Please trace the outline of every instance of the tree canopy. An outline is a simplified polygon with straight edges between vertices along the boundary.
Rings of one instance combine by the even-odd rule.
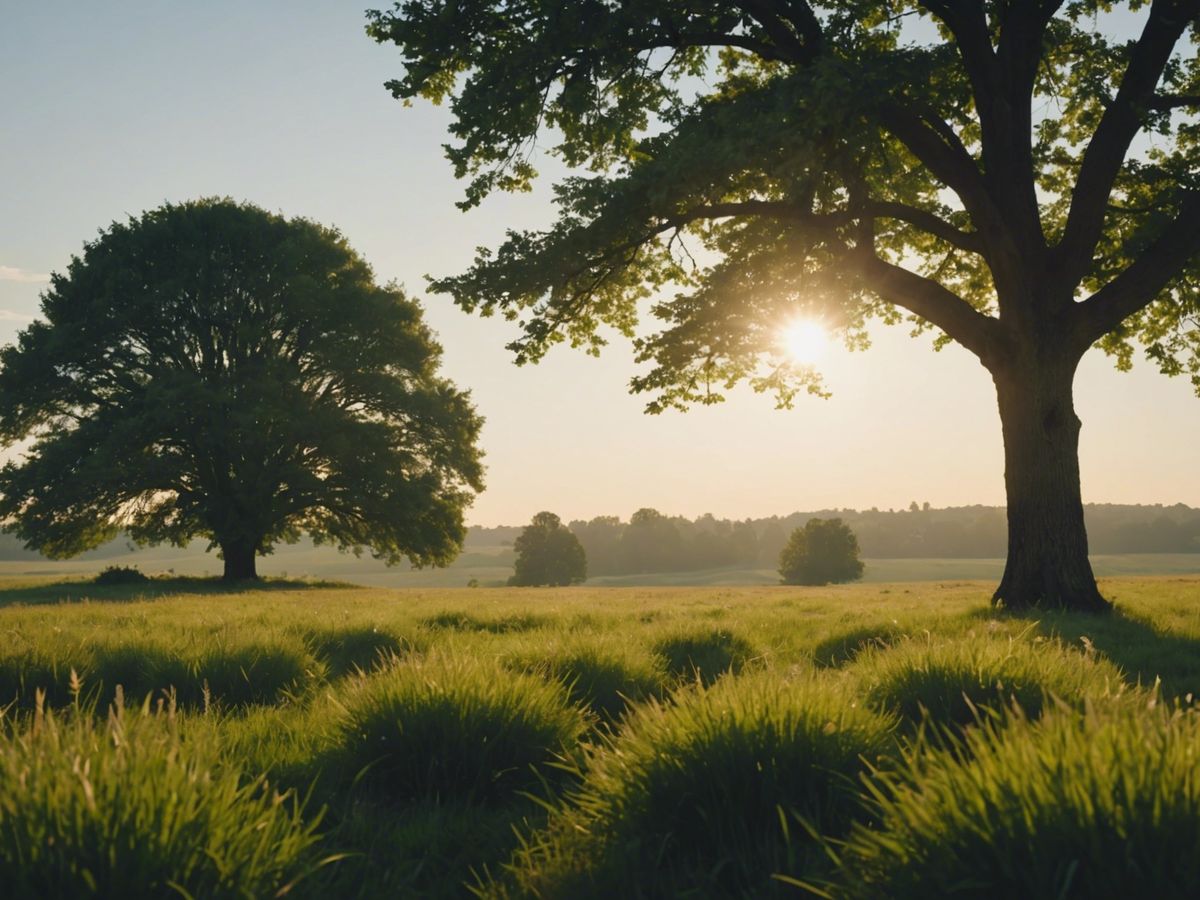
[[[0,353],[0,437],[7,443],[32,440],[23,458],[0,469],[0,516],[29,546],[55,558],[75,555],[126,531],[137,542],[182,544],[198,536],[221,548],[227,577],[253,577],[256,555],[307,532],[314,540],[420,565],[449,563],[464,539],[463,511],[483,482],[477,439],[481,423],[466,395],[437,373],[441,354],[415,303],[394,286],[377,286],[371,270],[337,232],[303,219],[285,219],[248,204],[209,199],[163,207],[108,227],[58,274],[42,297],[42,316]]]
[[[841,518],[826,519],[812,518],[801,528],[795,528],[779,556],[779,573],[784,584],[817,585],[855,581],[862,577],[864,566],[859,557],[859,547],[855,534]]]
[[[653,412],[719,401],[739,381],[771,393],[786,407],[800,391],[825,392],[817,372],[788,359],[779,336],[789,321],[812,316],[841,331],[852,346],[866,346],[868,321],[905,322],[972,351],[994,376],[1004,430],[1009,521],[1009,563],[996,602],[1105,610],[1087,560],[1071,382],[1080,356],[1097,341],[1127,367],[1138,342],[1166,374],[1190,373],[1200,391],[1200,266],[1200,67],[1196,55],[1199,0],[941,0],[829,3],[802,0],[579,0],[401,0],[392,10],[370,12],[369,34],[400,48],[406,70],[387,85],[398,99],[449,100],[453,117],[450,162],[468,184],[462,206],[473,207],[494,190],[528,190],[541,146],[576,172],[554,186],[559,220],[542,231],[513,231],[496,250],[483,248],[468,271],[431,282],[467,310],[506,315],[520,330],[511,347],[519,361],[535,361],[559,341],[597,351],[613,332],[632,338],[644,368],[631,382]],[[647,305],[658,330],[638,329]]]
[[[545,511],[537,513],[513,544],[517,555],[514,574],[508,582],[514,586],[562,586],[584,582],[587,576],[587,562],[584,550],[579,540],[554,513]]]

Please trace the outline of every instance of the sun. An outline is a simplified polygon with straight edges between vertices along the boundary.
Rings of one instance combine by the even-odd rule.
[[[820,323],[810,320],[797,320],[785,327],[781,334],[781,345],[794,362],[808,365],[818,362],[824,355],[828,347],[829,335]]]

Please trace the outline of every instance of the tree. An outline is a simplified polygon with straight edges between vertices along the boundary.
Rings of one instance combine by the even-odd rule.
[[[859,546],[854,532],[839,518],[827,519],[811,518],[805,526],[794,530],[779,557],[779,572],[784,584],[818,585],[855,581],[862,577],[864,566],[859,557]]]
[[[338,233],[303,219],[285,219],[244,203],[212,199],[162,207],[101,232],[42,295],[42,316],[0,353],[0,437],[8,443],[33,438],[25,457],[0,469],[0,516],[29,546],[53,557],[67,557],[96,546],[126,529],[136,542],[182,544],[199,535],[221,549],[225,578],[255,578],[256,556],[305,532],[316,541],[370,551],[391,563],[448,564],[464,539],[463,511],[483,481],[477,442],[480,422],[466,395],[436,373],[441,352],[422,320],[420,308],[397,288],[376,286],[371,270]]]
[[[543,511],[534,516],[530,525],[526,526],[513,545],[517,555],[514,574],[507,583],[512,586],[560,586],[581,583],[587,578],[587,559],[582,545],[576,535],[563,524],[558,516],[550,512]]]
[[[387,86],[397,98],[451,99],[456,143],[447,150],[458,176],[470,178],[463,207],[474,206],[493,190],[527,190],[537,141],[549,135],[561,162],[586,171],[555,186],[559,221],[543,232],[513,232],[497,251],[482,250],[468,272],[431,283],[468,311],[502,312],[522,328],[511,346],[520,362],[536,360],[559,341],[598,351],[607,326],[635,339],[639,360],[653,365],[631,387],[652,394],[648,411],[721,401],[724,388],[744,380],[788,406],[798,390],[824,391],[811,370],[782,358],[778,334],[797,315],[823,316],[861,347],[869,317],[931,329],[975,354],[994,379],[1002,422],[1009,523],[1007,567],[994,599],[1003,605],[1105,610],[1088,559],[1081,500],[1073,377],[1081,356],[1097,342],[1127,367],[1136,340],[1168,375],[1188,371],[1200,390],[1200,332],[1195,328],[1200,230],[1200,67],[1195,52],[1200,1],[1029,0],[820,3],[803,0],[589,0],[568,4],[543,0],[405,0],[389,12],[371,12],[370,35],[400,47],[407,70]],[[680,292],[652,306],[662,330],[636,337],[638,304],[672,282]]]

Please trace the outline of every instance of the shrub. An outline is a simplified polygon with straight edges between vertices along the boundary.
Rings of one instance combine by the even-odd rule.
[[[114,565],[107,567],[95,576],[94,583],[98,585],[114,585],[137,584],[149,582],[150,578],[135,567],[118,566]]]
[[[803,528],[794,529],[780,555],[779,572],[784,584],[817,585],[855,581],[862,577],[864,566],[860,559],[857,539],[850,527],[839,518],[824,520],[813,517]]]
[[[394,799],[457,799],[469,801],[494,801],[537,783],[537,770],[575,746],[588,725],[582,711],[570,704],[563,686],[528,675],[507,671],[493,661],[439,655],[427,658],[407,660],[376,674],[358,678],[344,702],[344,718],[339,724],[339,765],[351,774],[364,772],[370,783]]]
[[[1049,694],[1072,702],[1122,689],[1121,673],[1109,662],[1093,658],[1052,641],[1042,640],[1035,642],[1020,638],[997,639],[973,635],[954,639],[905,639],[886,649],[867,649],[850,668],[859,678],[868,702],[879,709],[894,712],[914,723],[927,714],[934,723],[964,726],[976,722],[979,707],[1001,711],[1016,703],[1030,718],[1040,715]]]
[[[682,680],[698,680],[704,684],[710,684],[725,672],[742,670],[750,660],[756,657],[755,648],[744,638],[726,629],[690,628],[660,638],[653,643],[652,649],[664,658],[667,670],[676,678]]]
[[[638,896],[763,896],[780,887],[770,876],[820,865],[820,852],[803,825],[831,833],[843,833],[860,805],[857,781],[866,761],[876,759],[892,746],[889,721],[852,703],[844,691],[809,678],[790,683],[766,672],[719,681],[714,687],[680,691],[674,704],[646,703],[634,709],[621,731],[590,752],[583,784],[553,816],[548,830],[528,841],[508,871],[516,895],[603,897],[626,893]]]
[[[966,734],[966,754],[946,750],[908,760],[908,766],[890,776],[877,776],[879,829],[855,828],[843,853],[842,870],[847,880],[836,894],[854,898],[1003,897],[1056,898],[1200,897],[1200,779],[1197,775],[1200,720],[1196,715],[1122,702],[1079,712],[1057,709],[1035,724],[1021,718],[1002,730],[993,723]]]
[[[52,897],[247,897],[275,895],[311,868],[309,849],[316,839],[317,818],[305,824],[295,798],[275,795],[261,779],[246,782],[239,772],[220,765],[217,744],[199,733],[183,741],[173,716],[117,709],[104,721],[78,709],[63,715],[39,714],[28,728],[7,723],[0,738],[0,872],[5,897],[18,900]]]

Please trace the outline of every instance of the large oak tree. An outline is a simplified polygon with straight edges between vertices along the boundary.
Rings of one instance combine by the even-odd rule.
[[[1125,366],[1139,340],[1166,373],[1190,372],[1198,386],[1197,254],[1200,249],[1200,72],[1196,58],[1198,0],[1110,3],[1103,0],[950,0],[822,3],[799,0],[410,0],[370,16],[369,34],[401,48],[406,72],[388,85],[397,98],[451,99],[454,143],[447,150],[459,176],[469,178],[464,207],[494,191],[528,188],[539,139],[577,173],[554,188],[560,219],[545,232],[515,232],[494,252],[482,249],[469,272],[433,282],[466,309],[507,314],[523,329],[512,345],[520,361],[535,360],[557,341],[597,349],[606,325],[633,338],[647,371],[633,379],[634,390],[651,392],[650,410],[719,400],[721,391],[744,379],[789,401],[798,389],[822,390],[814,374],[777,357],[775,334],[791,316],[819,311],[862,344],[866,319],[908,320],[972,351],[993,376],[1002,420],[1009,521],[1009,561],[994,600],[1005,605],[1107,609],[1090,569],[1082,510],[1072,383],[1079,358],[1098,341]],[[636,338],[638,304],[671,283],[679,293],[652,306],[662,328]]]
[[[437,374],[441,350],[423,322],[419,306],[394,287],[377,286],[370,268],[336,232],[306,220],[282,218],[247,204],[207,200],[163,207],[105,229],[53,282],[42,298],[43,321],[36,321],[0,354],[0,439],[33,439],[23,456],[0,469],[0,516],[31,547],[55,557],[72,556],[126,531],[137,541],[183,543],[196,536],[207,538],[223,552],[225,578],[255,578],[256,556],[303,533],[343,548],[368,549],[392,563],[445,564],[456,555],[464,539],[463,510],[483,483],[477,441],[480,422],[465,394]]]

